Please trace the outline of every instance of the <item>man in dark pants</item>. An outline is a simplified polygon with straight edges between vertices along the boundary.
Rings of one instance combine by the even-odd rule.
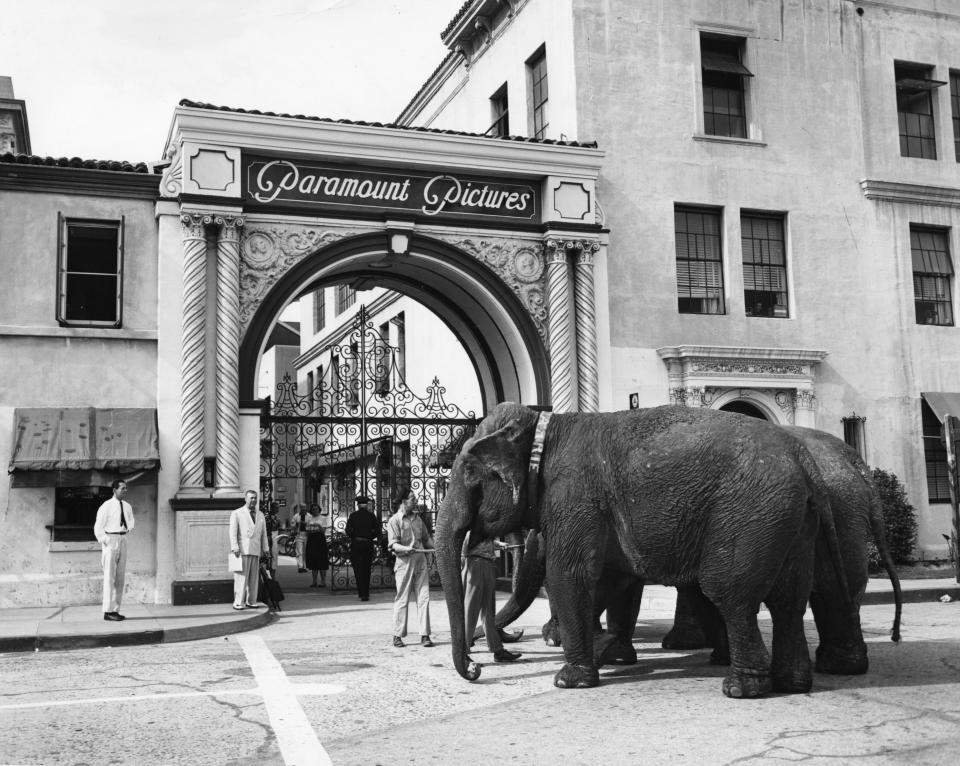
[[[369,596],[371,569],[374,551],[374,541],[379,539],[382,533],[382,525],[380,521],[369,509],[369,499],[365,496],[360,496],[356,498],[357,509],[348,517],[345,532],[350,541],[350,559],[357,583],[357,588],[359,596],[362,601],[369,601]]]

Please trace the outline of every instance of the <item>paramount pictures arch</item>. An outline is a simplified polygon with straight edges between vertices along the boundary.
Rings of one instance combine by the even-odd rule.
[[[258,366],[272,326],[286,305],[306,291],[336,283],[378,286],[404,293],[431,309],[454,331],[472,360],[485,409],[504,399],[550,406],[556,411],[597,411],[599,398],[595,280],[607,253],[595,188],[603,152],[581,144],[506,141],[448,132],[426,131],[219,110],[185,102],[175,112],[157,211],[160,235],[159,420],[162,465],[157,496],[170,498],[169,509],[159,509],[160,548],[176,552],[157,561],[158,596],[170,585],[174,604],[226,600],[232,587],[225,556],[229,512],[241,504],[244,489],[259,487],[261,403],[255,401]]]

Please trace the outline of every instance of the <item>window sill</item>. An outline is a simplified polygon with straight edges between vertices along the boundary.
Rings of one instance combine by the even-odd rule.
[[[86,338],[125,340],[144,340],[153,341],[157,340],[158,335],[156,331],[137,330],[118,328],[83,327],[33,326],[0,325],[0,336],[49,337]]]
[[[693,134],[693,140],[698,141],[739,145],[759,147],[767,147],[767,142],[755,139],[709,135],[707,134]]]
[[[50,541],[48,549],[49,553],[74,552],[101,552],[101,546],[98,541]]]

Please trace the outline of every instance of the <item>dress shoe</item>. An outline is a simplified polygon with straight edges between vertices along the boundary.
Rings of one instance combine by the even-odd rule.
[[[431,640],[429,635],[421,636],[421,646],[426,647],[432,647],[435,645]]]
[[[298,573],[305,573],[309,570],[302,568],[298,568]]]
[[[393,646],[399,648],[403,648],[405,645],[401,638],[398,636],[393,636]]]
[[[112,612],[104,613],[104,620],[111,621],[120,621],[124,619],[118,613]]]
[[[513,662],[519,659],[523,655],[518,652],[513,652],[504,648],[503,648],[494,652],[494,661],[499,663],[502,662]]]
[[[233,605],[233,609],[236,610],[244,610],[246,607],[243,605]]]

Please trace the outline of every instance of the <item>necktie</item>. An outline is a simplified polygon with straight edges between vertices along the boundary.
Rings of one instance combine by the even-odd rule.
[[[123,500],[118,500],[120,507],[120,524],[123,529],[127,529],[127,523],[124,516],[123,509]]]

